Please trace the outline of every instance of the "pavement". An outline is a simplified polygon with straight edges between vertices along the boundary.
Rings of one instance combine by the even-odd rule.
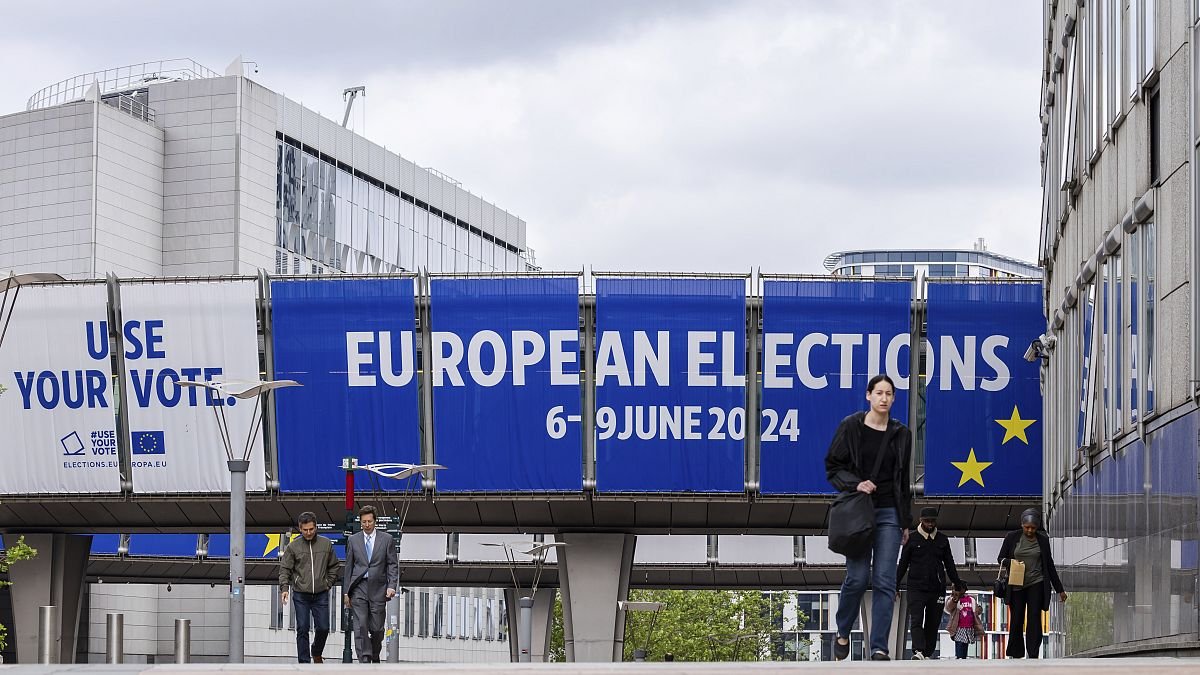
[[[642,675],[688,674],[711,675],[750,675],[804,672],[851,674],[890,672],[924,673],[935,672],[960,672],[964,667],[973,673],[988,671],[1011,673],[1036,672],[1040,675],[1081,675],[1093,673],[1104,675],[1193,675],[1200,672],[1200,658],[1114,658],[1110,659],[1010,660],[969,660],[965,663],[952,660],[923,661],[818,663],[814,662],[704,663],[502,664],[354,664],[326,663],[321,665],[273,664],[100,665],[96,664],[32,665],[0,666],[0,674],[111,673],[118,674],[153,673],[175,675],[201,675],[219,673],[277,673],[300,672],[349,675],[370,672],[410,674],[423,673],[448,674],[516,675],[540,672],[563,673]]]

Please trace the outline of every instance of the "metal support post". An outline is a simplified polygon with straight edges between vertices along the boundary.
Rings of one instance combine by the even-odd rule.
[[[58,606],[39,606],[38,659],[38,663],[43,664],[59,663],[60,646],[59,617]]]
[[[174,656],[176,664],[185,664],[191,662],[191,648],[190,619],[175,619],[174,626]]]
[[[106,613],[106,640],[105,663],[110,664],[122,664],[124,660],[124,646],[123,613]]]
[[[245,529],[246,497],[246,480],[250,462],[245,460],[229,460],[227,463],[231,474],[230,511],[230,580],[231,588],[229,616],[229,663],[244,663],[245,620]]]
[[[519,599],[519,633],[518,637],[519,657],[519,662],[531,662],[532,633],[532,613],[534,601],[532,597],[524,596]]]

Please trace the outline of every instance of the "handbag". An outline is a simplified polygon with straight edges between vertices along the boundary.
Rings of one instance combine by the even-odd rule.
[[[831,551],[850,557],[860,557],[871,549],[875,524],[875,511],[872,495],[855,490],[850,492],[839,492],[829,510],[828,547]],[[874,481],[881,466],[885,448],[880,446],[870,480]]]
[[[996,579],[992,581],[993,592],[996,597],[1006,597],[1008,588],[1008,575],[1007,577],[1009,559],[1005,559],[1001,563]]]

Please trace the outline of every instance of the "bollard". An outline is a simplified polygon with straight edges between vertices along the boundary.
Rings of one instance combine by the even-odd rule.
[[[175,637],[174,648],[175,664],[182,664],[190,663],[190,649],[191,645],[190,626],[190,619],[175,619]]]
[[[110,664],[123,664],[124,658],[123,613],[106,613],[106,640],[105,663]]]
[[[40,606],[39,613],[38,662],[42,664],[56,664],[60,662],[58,608],[54,606]]]

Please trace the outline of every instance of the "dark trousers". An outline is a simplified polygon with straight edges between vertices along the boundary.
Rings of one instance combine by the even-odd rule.
[[[1009,620],[1009,637],[1005,655],[1011,658],[1025,658],[1038,659],[1042,643],[1042,627],[1041,614],[1044,609],[1043,581],[1026,587],[1011,590],[1009,604],[1010,611]]]
[[[928,657],[932,657],[938,645],[938,633],[943,612],[943,606],[938,593],[909,590],[908,595],[908,612],[910,620],[910,627],[913,653],[919,652]]]
[[[330,626],[329,603],[329,593],[309,593],[294,590],[291,594],[296,615],[296,638],[298,659],[300,663],[311,663],[311,655],[322,656]],[[315,636],[310,649],[309,637],[310,619],[315,628]]]
[[[955,654],[957,659],[966,659],[968,655],[969,643],[963,642],[955,642]]]
[[[367,584],[363,582],[354,588],[351,594],[351,604],[353,613],[356,653],[362,663],[379,663],[384,635],[384,623],[387,599],[383,597],[370,598],[367,591]]]

